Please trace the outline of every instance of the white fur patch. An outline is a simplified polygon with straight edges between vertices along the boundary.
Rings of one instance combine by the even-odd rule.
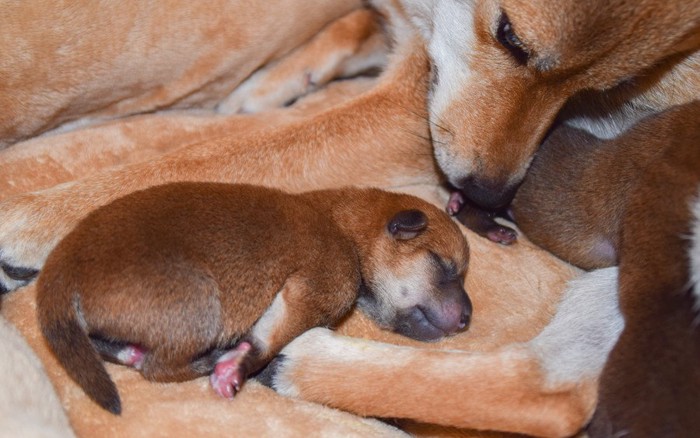
[[[50,437],[63,438],[74,437],[67,418],[53,387],[45,372],[41,362],[22,336],[9,322],[0,316],[0,358],[0,384],[2,388],[0,392],[0,437]]]
[[[390,37],[396,45],[393,51],[395,55],[401,52],[405,43],[410,43],[414,37],[414,28],[409,20],[413,17],[406,17],[395,2],[395,0],[370,0],[370,4],[380,11],[388,17],[388,30]],[[410,3],[410,1],[404,1],[401,3]],[[408,9],[406,5],[402,5]],[[407,11],[410,15],[411,11]],[[388,66],[391,66],[391,61]]]
[[[549,383],[580,381],[586,378],[595,378],[601,373],[608,356],[624,327],[624,321],[618,305],[618,267],[613,267],[589,272],[569,282],[556,314],[547,327],[529,344],[540,357]]]
[[[427,257],[423,257],[408,265],[401,266],[395,271],[385,266],[377,269],[374,283],[375,289],[375,296],[383,311],[381,317],[387,317],[391,319],[394,315],[385,315],[388,310],[396,311],[413,307],[424,303],[431,298],[426,292],[432,289],[433,268]]]
[[[380,363],[399,366],[409,363],[415,359],[414,353],[415,349],[356,338],[338,335],[326,328],[314,328],[298,337],[284,348],[281,353],[285,358],[279,367],[273,379],[273,388],[282,395],[293,397],[299,397],[300,391],[291,379],[298,367],[311,367],[318,370],[328,369],[331,374],[335,368],[332,364],[341,364],[346,365],[355,362],[360,366],[365,363]]]
[[[434,5],[431,25],[432,34],[428,44],[428,51],[431,58],[438,69],[439,75],[438,85],[433,92],[430,103],[430,113],[433,118],[439,117],[459,94],[461,89],[470,79],[472,75],[468,67],[468,59],[472,52],[475,39],[473,27],[473,3],[455,0],[441,0]]]
[[[282,293],[278,293],[272,303],[255,324],[251,330],[251,334],[256,343],[256,347],[260,348],[264,354],[269,348],[271,337],[285,321],[287,313],[287,306]]]
[[[612,139],[619,136],[637,123],[639,120],[648,115],[648,113],[638,110],[629,105],[624,105],[619,108],[612,109],[608,112],[600,114],[580,114],[565,121],[567,125],[587,132],[596,137],[602,139]]]
[[[693,286],[693,293],[695,297],[695,310],[700,312],[700,194],[699,192],[697,199],[693,201],[691,207],[694,221],[691,233],[691,246],[689,255],[690,271],[690,279]]]
[[[474,2],[455,0],[439,0],[428,2],[421,0],[402,0],[415,26],[427,42],[428,53],[438,73],[437,85],[431,90],[428,107],[432,133],[435,141],[435,155],[438,163],[447,176],[454,182],[473,172],[472,163],[464,160],[448,147],[441,147],[441,141],[451,141],[445,138],[440,127],[442,117],[455,99],[459,97],[464,86],[473,80],[469,65],[469,60],[472,53],[475,40],[473,25],[474,19],[473,13]]]

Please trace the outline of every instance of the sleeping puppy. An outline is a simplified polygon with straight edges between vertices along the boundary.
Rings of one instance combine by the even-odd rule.
[[[128,195],[89,214],[51,253],[37,283],[38,314],[42,332],[62,366],[96,403],[114,414],[121,413],[121,403],[115,386],[98,357],[137,368],[149,381],[182,381],[209,374],[213,388],[224,397],[232,398],[248,375],[256,373],[296,336],[313,327],[334,325],[345,315],[358,297],[359,306],[382,326],[419,340],[434,340],[467,328],[472,307],[463,287],[469,248],[459,228],[439,209],[416,197],[369,189],[326,190],[293,195],[274,189],[248,185],[182,182],[158,186]]]
[[[513,215],[520,228],[531,240],[576,265],[588,269],[619,265],[619,300],[626,327],[609,357],[600,382],[599,403],[589,430],[591,437],[700,437],[700,418],[697,414],[700,397],[700,336],[697,325],[697,268],[692,266],[691,237],[699,219],[692,214],[700,202],[700,102],[696,101],[644,119],[628,132],[613,140],[600,140],[569,128],[561,128],[550,136],[539,152],[514,201]]]

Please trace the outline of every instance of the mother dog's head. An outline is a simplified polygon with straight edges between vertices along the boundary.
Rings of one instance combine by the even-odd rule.
[[[432,135],[437,161],[451,183],[475,202],[485,207],[496,208],[508,203],[524,175],[535,152],[559,111],[568,98],[585,89],[605,90],[642,72],[665,58],[693,49],[699,45],[700,1],[656,0],[399,0],[414,24],[424,37],[433,67],[429,106]]]

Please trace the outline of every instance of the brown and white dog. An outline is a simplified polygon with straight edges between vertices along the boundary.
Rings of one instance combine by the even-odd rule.
[[[51,253],[37,283],[38,317],[46,340],[64,368],[95,402],[112,413],[121,414],[120,397],[98,356],[137,368],[145,378],[156,381],[185,381],[210,373],[212,386],[222,396],[232,398],[248,376],[260,370],[291,340],[312,327],[336,325],[359,297],[359,307],[381,325],[415,339],[434,340],[467,328],[472,308],[463,286],[469,255],[467,243],[457,225],[441,210],[419,198],[372,189],[347,189],[310,192],[296,195],[258,186],[184,182],[158,186],[128,195],[90,213]]]
[[[121,168],[53,189],[6,200],[0,207],[0,281],[6,291],[25,285],[42,265],[48,253],[73,226],[95,208],[132,191],[164,182],[183,180],[235,181],[274,185],[292,191],[356,184],[395,186],[411,182],[437,182],[436,170],[425,139],[431,131],[438,163],[452,184],[486,207],[503,205],[524,175],[533,153],[567,98],[575,98],[564,114],[569,124],[584,126],[601,136],[613,136],[645,113],[692,100],[697,94],[697,3],[641,1],[634,7],[626,2],[516,2],[435,0],[431,2],[407,1],[386,6],[399,14],[407,11],[425,38],[425,44],[400,22],[393,30],[393,53],[377,88],[347,104],[309,120],[249,138],[232,136],[183,148],[162,159]],[[616,309],[616,268],[589,273],[571,284],[557,314],[543,334],[529,342],[492,352],[472,353],[423,350],[352,341],[315,328],[287,348],[288,366],[305,373],[279,382],[291,393],[370,415],[411,418],[434,423],[552,436],[573,435],[589,418],[596,401],[598,375],[622,325]],[[448,397],[440,385],[418,386],[407,370],[439,369],[452,391]],[[353,382],[333,377],[335,371],[377,383],[364,395]],[[313,355],[322,356],[327,367],[319,369]],[[409,400],[442,400],[438,403],[405,403]],[[431,63],[434,84],[429,92],[428,77]],[[430,128],[421,118],[429,108]]]
[[[524,175],[536,150],[565,104],[576,96],[563,115],[568,123],[582,127],[600,137],[613,137],[644,115],[697,98],[700,91],[698,72],[700,65],[700,2],[644,0],[630,2],[623,0],[585,2],[546,0],[529,1],[507,0],[462,1],[458,0],[400,0],[425,38],[432,67],[433,81],[429,101],[431,130],[437,161],[450,182],[479,206],[495,208],[507,205]]]
[[[427,107],[433,146],[438,165],[451,184],[482,207],[499,207],[507,204],[524,175],[537,148],[559,113],[565,123],[584,128],[598,137],[613,137],[646,114],[695,99],[700,93],[700,53],[700,3],[646,1],[631,3],[621,0],[598,2],[555,2],[551,0],[528,2],[485,0],[470,2],[451,0],[377,0],[373,3],[394,20],[391,39],[396,43],[383,90],[402,97],[381,96],[380,101],[397,105],[392,111],[409,118],[411,113],[422,115]],[[8,291],[23,285],[42,264],[48,252],[81,216],[108,200],[137,189],[175,179],[198,179],[219,180],[228,171],[225,157],[231,152],[218,150],[215,143],[188,149],[219,158],[212,164],[202,158],[199,171],[191,171],[177,164],[189,159],[187,150],[166,159],[172,164],[156,163],[156,168],[171,167],[168,175],[132,174],[128,185],[108,180],[119,179],[120,172],[76,185],[4,203],[0,219],[0,285]],[[351,19],[365,25],[345,25],[340,32],[328,32],[328,42],[313,46],[319,50],[301,51],[300,57],[318,67],[319,77],[328,78],[327,70],[349,75],[361,67],[349,68],[342,56],[338,69],[325,66],[336,45],[346,54],[348,45],[340,41],[367,41],[367,45],[354,44],[349,53],[365,54],[355,61],[366,67],[380,64],[376,39],[370,37],[374,25],[359,14]],[[294,98],[295,91],[284,91],[278,99],[265,97],[264,89],[277,96],[280,91],[269,88],[272,78],[302,94],[306,88],[298,86],[299,76],[308,87],[318,80],[308,72],[290,72],[291,66],[283,65],[265,78],[262,71],[241,86],[248,96],[236,93],[221,107],[229,111],[267,105],[271,101],[280,104]],[[358,101],[351,112],[355,125],[387,130],[390,117],[371,120],[378,110]],[[408,140],[404,155],[388,154],[382,160],[398,160],[397,175],[414,173],[413,160],[424,160],[411,150],[417,139]],[[424,38],[432,76],[432,86],[426,91],[423,75],[428,75],[423,44],[397,17],[406,14]],[[254,152],[243,152],[243,144],[235,155],[250,154],[244,161],[257,163],[251,167],[269,168],[265,158]],[[386,142],[399,143],[407,130],[402,122],[401,129],[393,129]],[[334,136],[328,150],[346,150],[347,141]],[[38,215],[36,209],[70,204],[72,212],[62,208]],[[361,174],[366,163],[338,163]],[[290,160],[303,161],[301,152],[289,151]],[[421,135],[425,127],[411,127],[409,132]],[[247,182],[247,176],[232,175],[233,180]],[[309,145],[313,139],[293,135]],[[241,142],[232,138],[220,142]]]

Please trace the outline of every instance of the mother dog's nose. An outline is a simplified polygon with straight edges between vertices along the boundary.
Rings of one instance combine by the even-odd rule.
[[[483,208],[495,210],[502,209],[509,205],[517,190],[518,184],[508,186],[507,182],[502,182],[494,180],[478,178],[471,174],[459,181],[458,186],[466,197],[479,206]]]

